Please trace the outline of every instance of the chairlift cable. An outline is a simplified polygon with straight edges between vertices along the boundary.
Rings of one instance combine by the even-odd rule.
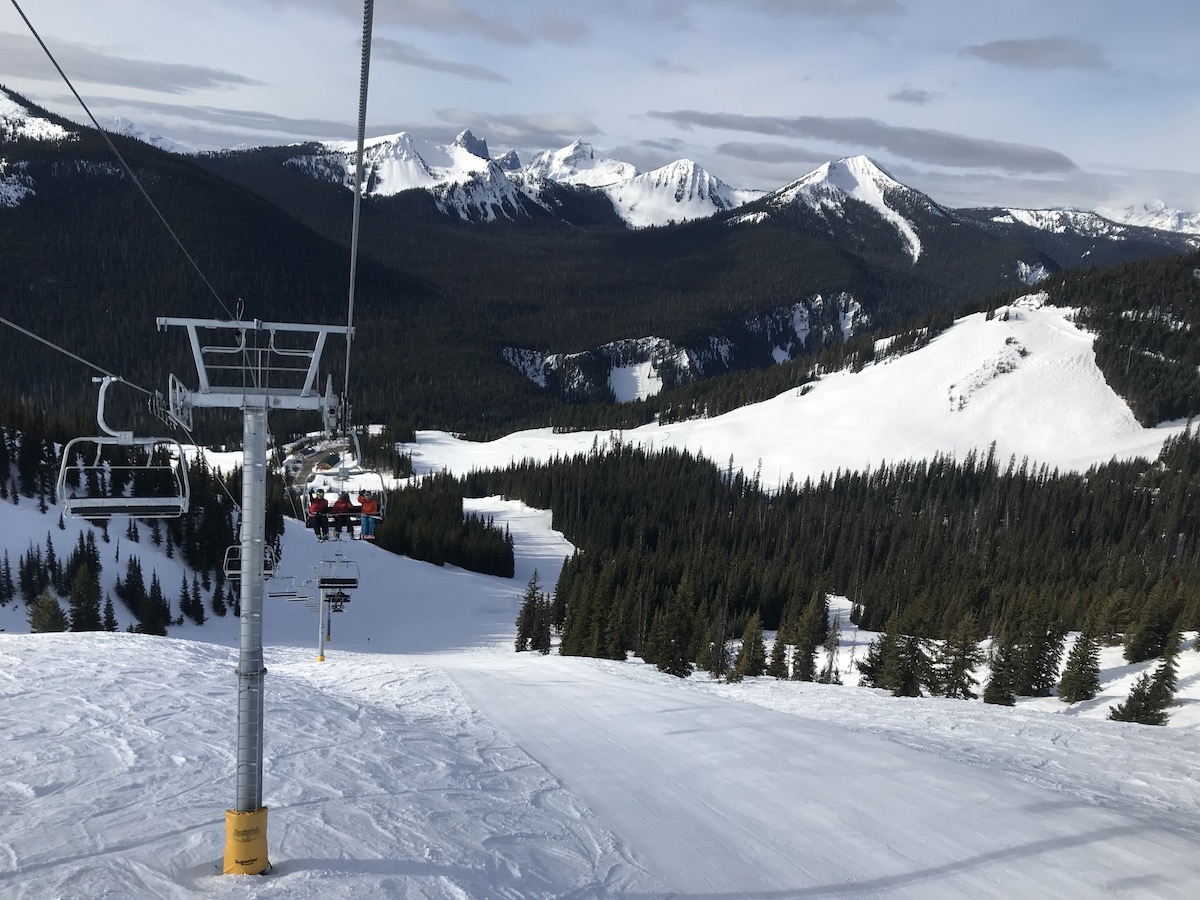
[[[112,373],[98,365],[89,361],[0,315],[0,323],[5,325],[89,367],[94,369],[104,375],[117,380],[148,395],[153,396],[153,392]]]
[[[348,411],[351,348],[353,336],[353,320],[361,203],[363,187],[363,163],[371,46],[373,23],[373,0],[364,0],[364,4],[358,116],[356,158],[354,174],[354,197],[352,226],[349,285],[343,401],[346,408],[343,412],[343,423],[349,430]]]
[[[89,361],[18,324],[0,315],[0,323],[17,331],[74,360],[149,396],[154,397],[154,392],[113,373],[96,364]],[[214,469],[213,474],[219,486],[235,505],[239,504],[224,483],[218,472]],[[172,420],[176,426],[183,431],[194,446],[199,446],[190,430],[179,423]]]
[[[17,0],[11,0],[12,4],[48,58],[119,162],[126,173],[143,196],[198,275],[230,320],[234,320],[233,314],[203,272],[200,267],[153,200],[139,179],[104,129],[100,125],[88,106],[22,9]]]

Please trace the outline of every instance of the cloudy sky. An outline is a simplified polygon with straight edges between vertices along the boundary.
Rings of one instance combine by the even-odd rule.
[[[561,147],[578,137],[645,170],[686,156],[738,188],[774,189],[830,159],[864,153],[900,179],[949,205],[1102,206],[1158,199],[1186,211],[1200,211],[1200,6],[1192,0],[590,0],[576,4],[556,0],[377,0],[367,133],[411,132],[416,137],[446,142],[465,126],[487,140],[494,154],[513,146],[526,160],[533,150]],[[72,119],[84,115],[19,16],[20,6],[98,117],[118,115],[197,149],[354,137],[363,10],[358,0],[18,0],[0,5],[0,83]]]

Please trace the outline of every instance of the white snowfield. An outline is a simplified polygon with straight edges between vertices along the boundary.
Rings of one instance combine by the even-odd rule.
[[[684,447],[726,467],[732,455],[735,468],[750,474],[760,467],[764,484],[784,484],[791,475],[799,482],[838,470],[857,470],[946,452],[961,460],[973,450],[985,458],[992,443],[1002,469],[1013,456],[1052,468],[1082,470],[1114,458],[1155,457],[1167,437],[1183,430],[1184,422],[1144,429],[1135,419],[1127,403],[1110,389],[1095,362],[1092,336],[1075,327],[1068,311],[1043,305],[1046,295],[1034,293],[989,319],[982,313],[966,317],[921,350],[868,367],[858,373],[833,373],[807,387],[712,418],[612,432],[553,433],[549,428],[512,434],[488,443],[465,442],[441,432],[421,432],[411,451],[419,470],[447,469],[464,475],[473,467],[502,467],[525,458],[546,460],[558,453],[588,452],[594,445],[617,439],[651,448]]]
[[[1167,729],[1106,722],[1104,715],[1148,664],[1125,666],[1116,650],[1104,651],[1101,698],[1071,708],[1050,697],[1007,709],[933,698],[898,700],[865,688],[749,679],[741,684],[671,678],[644,664],[513,653],[512,640],[520,596],[534,569],[549,588],[572,547],[550,524],[549,514],[493,497],[470,505],[513,529],[517,576],[508,580],[415,562],[355,541],[317,545],[310,533],[289,522],[276,589],[336,552],[361,564],[361,586],[333,624],[325,662],[316,662],[318,618],[304,603],[268,598],[264,619],[267,674],[264,789],[272,870],[262,876],[222,876],[224,811],[234,803],[237,621],[230,617],[176,627],[166,639],[120,633],[29,635],[20,601],[0,610],[0,898],[65,898],[653,898],[1192,898],[1200,896],[1200,652],[1181,656],[1179,700]],[[998,439],[1002,453],[1057,449],[1056,462],[1153,446],[1165,434],[1132,425],[1095,382],[1088,341],[1052,310],[1023,309],[1006,322],[969,318],[925,350],[856,375],[830,377],[804,398],[790,395],[757,407],[772,448],[795,442],[786,472],[802,477],[840,450],[843,466],[909,453],[954,433],[959,451]],[[64,558],[84,525],[43,514],[25,500],[0,506],[0,544],[12,562],[49,533]],[[424,466],[464,469],[469,445],[481,465],[530,446],[593,439],[543,434],[513,438],[506,449],[423,437],[417,448]],[[174,598],[183,569],[143,536],[135,546],[117,525],[101,548],[107,590],[134,551]],[[719,433],[669,429],[677,442],[702,441],[717,459],[734,449],[747,467],[768,445],[750,450],[751,409]],[[990,377],[969,350],[1005,348],[1010,335],[1029,350],[1012,371]],[[871,636],[846,625],[840,662],[845,679]],[[1061,431],[994,434],[1017,419],[1003,398],[1048,430],[1057,414]],[[905,367],[925,353],[950,367],[923,377]],[[1057,374],[1069,396],[1060,400],[1044,385]],[[951,384],[967,401],[950,409]]]

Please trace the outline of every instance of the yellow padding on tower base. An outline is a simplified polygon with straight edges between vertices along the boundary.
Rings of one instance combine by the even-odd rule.
[[[226,811],[226,836],[224,856],[224,874],[261,874],[269,868],[267,853],[267,807],[248,812]]]

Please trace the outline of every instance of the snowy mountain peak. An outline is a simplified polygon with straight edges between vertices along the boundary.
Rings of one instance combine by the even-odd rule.
[[[1150,202],[1122,207],[1110,207],[1097,210],[1100,215],[1115,222],[1138,227],[1146,227],[1161,230],[1200,235],[1200,213],[1190,213],[1171,208],[1158,199]]]
[[[845,198],[849,197],[866,204],[898,230],[914,263],[921,256],[922,246],[914,226],[894,203],[900,193],[916,197],[924,196],[899,182],[868,157],[859,155],[825,163],[813,171],[776,192],[773,201],[778,207],[801,201],[822,214],[845,215]],[[928,200],[928,207],[936,209],[936,205]]]
[[[540,151],[524,170],[531,177],[571,184],[580,184],[592,187],[603,187],[637,176],[638,170],[630,164],[613,158],[596,160],[593,145],[578,139],[569,145],[556,151]]]
[[[681,159],[659,168],[604,188],[620,215],[633,227],[645,227],[704,218],[747,202],[759,196],[758,192],[736,190],[691,160]]]
[[[854,196],[866,188],[877,192],[889,189],[910,190],[867,156],[859,155],[825,163],[788,187],[800,188],[826,185],[836,188],[849,195]]]
[[[493,160],[501,170],[508,172],[513,172],[518,171],[521,167],[520,159],[515,149],[510,149]]]
[[[148,131],[136,123],[122,116],[110,116],[99,120],[101,125],[106,131],[135,139],[168,152],[177,153],[190,153],[194,149],[161,135]]]
[[[459,147],[480,158],[486,160],[490,158],[490,153],[485,139],[477,138],[469,129],[465,129],[457,135],[453,143],[453,146]]]

